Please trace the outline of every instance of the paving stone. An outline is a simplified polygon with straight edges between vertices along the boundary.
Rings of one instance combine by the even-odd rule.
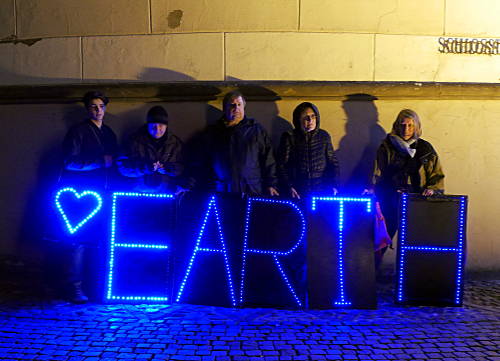
[[[0,286],[0,359],[13,360],[159,360],[246,360],[398,360],[429,359],[500,360],[500,281],[468,281],[465,286],[464,307],[404,307],[393,304],[389,295],[383,295],[378,310],[318,310],[296,311],[268,309],[228,309],[219,307],[188,305],[134,305],[126,304],[104,305],[100,304],[74,305],[63,303],[56,304],[32,295],[16,300],[6,297],[8,289]]]

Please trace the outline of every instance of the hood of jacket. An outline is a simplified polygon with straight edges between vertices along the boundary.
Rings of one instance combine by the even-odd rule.
[[[301,125],[300,116],[303,111],[308,108],[314,109],[313,110],[316,115],[316,128],[312,131],[316,131],[321,128],[320,127],[320,114],[318,109],[313,103],[307,102],[303,102],[296,107],[293,112],[293,124],[295,128],[295,130],[299,131],[303,133],[304,132]]]

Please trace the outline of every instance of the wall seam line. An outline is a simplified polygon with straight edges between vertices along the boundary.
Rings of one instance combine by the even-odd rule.
[[[372,51],[373,57],[373,62],[372,77],[372,81],[375,81],[376,62],[376,38],[377,34],[373,34],[372,47],[373,47]]]
[[[80,52],[81,70],[80,68],[81,74],[81,82],[85,81],[84,80],[84,65],[83,48],[83,37],[80,36],[79,38],[80,40]]]
[[[152,0],[149,0],[149,26],[150,34],[153,34],[152,21]]]
[[[301,4],[302,4],[301,0],[298,0],[298,30],[300,33],[301,29]]]
[[[446,14],[447,4],[447,0],[444,0],[443,3],[444,3],[443,18],[443,31],[442,33],[444,37],[446,33],[446,22],[447,18]]]
[[[226,81],[227,77],[226,61],[227,52],[226,45],[226,32],[224,32],[223,35],[223,48],[222,46],[223,55],[222,59],[223,65],[223,81]]]
[[[17,10],[17,0],[14,0],[14,34],[13,34],[17,39],[18,35],[18,27]]]

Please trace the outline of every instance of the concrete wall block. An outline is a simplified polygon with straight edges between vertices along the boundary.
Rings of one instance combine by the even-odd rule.
[[[375,1],[365,0],[302,0],[300,12],[300,29],[306,31],[364,32],[394,34],[417,34],[442,35],[444,24],[444,0],[422,0],[418,1],[410,0],[379,0]]]
[[[0,84],[5,85],[28,84],[67,83],[81,82],[80,38],[55,38],[53,39],[43,39],[31,45],[27,45],[23,43],[8,43],[0,44]]]
[[[250,0],[234,3],[223,0],[202,1],[198,0],[152,0],[152,14],[153,32],[168,32],[233,31],[298,31],[298,0],[276,0],[270,1]]]
[[[77,0],[17,0],[18,36],[22,38],[64,36],[130,34],[141,34],[150,32],[149,0],[87,0],[83,1]]]
[[[0,40],[7,38],[13,37],[15,34],[15,7],[14,0],[2,0],[0,4]]]
[[[497,0],[477,0],[473,1],[467,0],[448,0],[446,8],[446,17],[445,34],[451,36],[476,37],[500,37],[500,25],[499,21],[500,9],[500,2]]]
[[[373,70],[373,35],[365,34],[334,34],[312,33],[228,33],[226,37],[226,79],[259,80],[339,80],[367,81],[372,80]]]
[[[445,54],[439,53],[438,37],[418,36],[413,37],[393,35],[377,35],[375,43],[375,81],[409,81],[464,82],[476,82],[495,83],[500,81],[500,56],[491,55]]]
[[[153,82],[203,80],[223,80],[223,34],[173,34],[168,35],[121,36],[109,37],[91,37],[83,39],[83,76],[85,80],[110,81],[119,80]]]

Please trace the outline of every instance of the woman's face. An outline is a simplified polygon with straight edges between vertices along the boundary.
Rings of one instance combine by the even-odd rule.
[[[414,120],[408,117],[403,119],[399,126],[400,127],[399,131],[401,138],[402,138],[406,141],[410,140],[414,135],[415,131],[415,127]]]
[[[309,132],[314,130],[315,128],[316,130],[316,115],[312,108],[306,108],[305,110],[301,112],[300,117],[300,123],[302,128],[305,132]]]

